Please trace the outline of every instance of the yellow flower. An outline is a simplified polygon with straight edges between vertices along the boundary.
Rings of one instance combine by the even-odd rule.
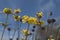
[[[37,18],[33,18],[34,22],[33,20],[33,24],[37,24]]]
[[[30,31],[26,30],[22,30],[23,35],[28,36],[26,35],[30,34]]]
[[[15,9],[14,12],[15,13],[17,14],[21,12],[21,10],[19,9]]]
[[[31,17],[29,17],[25,15],[22,17],[22,22],[24,23],[28,22],[26,23],[31,24],[32,23],[33,24],[37,24],[37,18]]]
[[[15,21],[19,21],[20,20],[20,16],[14,15],[13,14],[13,19],[14,17]]]
[[[29,17],[26,15],[25,14],[22,18],[22,22],[25,23],[26,23]]]
[[[43,12],[42,11],[38,13],[37,12],[37,17],[40,18],[43,16]]]
[[[42,27],[44,25],[44,21],[42,20],[37,24],[40,24]]]
[[[11,14],[12,12],[13,11],[9,8],[5,8],[4,7],[3,12],[7,14]]]
[[[34,21],[33,17],[30,17],[27,22],[28,22],[28,24],[34,23],[32,22]]]
[[[28,19],[28,24],[37,24],[37,18],[31,17]]]

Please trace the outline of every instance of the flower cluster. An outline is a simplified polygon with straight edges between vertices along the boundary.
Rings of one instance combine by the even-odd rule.
[[[41,20],[43,18],[43,12],[41,11],[37,13],[35,17],[32,17],[27,15],[22,16],[22,17],[19,14],[22,11],[20,9],[14,9],[14,11],[12,11],[12,9],[9,8],[4,8],[3,11],[5,14],[12,14],[13,15],[13,18],[16,21],[17,24],[16,25],[18,28],[17,28],[19,32],[18,33],[21,31],[20,28],[22,23],[27,23],[28,25],[27,29],[22,29],[22,33],[24,37],[27,37],[24,40],[27,40],[28,36],[30,36],[32,34],[33,37],[35,32],[35,28],[37,28],[40,27],[40,29],[38,31],[41,29],[41,32],[42,30],[44,31],[45,29],[47,29],[46,31],[49,29],[45,28],[45,24],[44,24],[45,23],[44,20]],[[8,28],[7,26],[10,26],[7,23],[8,22],[8,15],[6,16],[6,23],[2,23],[2,26],[4,26],[4,29],[2,34],[2,38],[6,28],[7,27],[7,30],[10,32],[12,29],[10,27]],[[54,25],[53,25],[57,21],[54,18],[49,18],[47,19],[48,24],[51,24],[47,26],[50,26],[52,24],[53,25],[51,29],[53,30],[52,28],[53,28]],[[49,36],[49,39],[47,40],[54,39],[52,38],[53,36],[51,35]],[[33,26],[32,29],[30,29],[30,26],[32,24]],[[53,15],[52,12],[49,15],[51,17]],[[15,34],[16,31],[16,28],[14,34]],[[19,38],[16,39],[18,40]],[[53,31],[50,31],[53,32]],[[12,40],[13,38],[11,39]],[[38,26],[38,25],[40,25]],[[18,36],[19,37],[19,35]],[[20,24],[21,23],[21,24]],[[37,26],[37,27],[36,26]],[[37,30],[37,29],[36,29]],[[46,32],[47,33],[47,32]],[[45,34],[44,34],[45,35]],[[14,36],[13,36],[14,37]],[[2,40],[2,39],[1,40]]]
[[[23,23],[33,24],[37,24],[37,18],[33,17],[29,17],[25,15],[22,17],[23,21],[22,19]]]
[[[29,23],[27,24],[37,24],[37,19],[33,17],[30,17],[27,22]]]

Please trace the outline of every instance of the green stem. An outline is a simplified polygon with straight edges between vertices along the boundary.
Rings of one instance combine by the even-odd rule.
[[[29,30],[30,23],[29,25],[28,23],[28,27],[27,30]]]
[[[28,26],[27,30],[29,31],[29,28],[30,24],[28,24]],[[27,40],[28,36],[27,34],[25,40]]]
[[[60,28],[58,28],[56,35],[56,40],[58,40],[59,30]]]
[[[17,20],[16,22],[16,26],[18,27],[18,40],[19,40],[20,36],[19,24]]]
[[[6,26],[4,26],[4,29],[2,35],[1,40],[3,39],[4,31],[5,33]],[[8,19],[8,15],[7,13],[6,20],[6,24],[7,26]]]
[[[16,30],[14,30],[14,33],[12,38],[14,38]]]
[[[27,35],[25,39],[26,40],[27,40]]]
[[[2,33],[1,40],[3,39],[4,31],[5,33],[5,27]]]
[[[20,34],[21,30],[20,31],[21,27],[21,21],[20,24],[19,29],[20,27],[19,32],[19,34]],[[21,40],[21,35],[20,35],[19,35],[20,39]]]
[[[8,15],[7,13],[6,20],[6,25],[8,21]]]
[[[51,28],[52,30],[51,31],[53,35],[53,24],[52,22],[52,26]]]
[[[33,35],[32,40],[34,40],[34,32],[33,34],[32,37]]]
[[[9,40],[10,38],[10,31],[7,32],[9,32],[8,34]]]

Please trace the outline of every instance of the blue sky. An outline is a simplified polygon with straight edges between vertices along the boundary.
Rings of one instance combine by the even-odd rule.
[[[42,19],[44,19],[45,23],[47,19],[48,13],[51,11],[54,13],[54,15],[53,18],[58,18],[60,16],[60,0],[0,0],[0,11],[2,11],[4,8],[11,8],[12,10],[19,8],[23,11],[18,15],[23,16],[23,15],[28,15],[28,16],[31,16],[34,17],[37,12],[43,11],[44,14],[44,17]],[[15,21],[13,21],[13,19],[12,19],[12,15],[9,16],[9,21],[7,22],[12,23],[11,27],[16,27],[14,25],[15,24]],[[5,14],[0,14],[0,22],[5,22],[6,15]],[[8,37],[8,35],[7,35],[8,31],[6,31],[4,36]],[[21,24],[26,26],[22,26],[24,28],[26,27],[27,24]],[[2,26],[0,25],[0,30],[2,30],[3,29]],[[1,35],[2,31],[0,32],[0,35]],[[10,33],[13,34],[13,33]],[[12,31],[12,32],[14,32]],[[16,33],[16,34],[18,34]],[[6,35],[7,35],[7,36]]]

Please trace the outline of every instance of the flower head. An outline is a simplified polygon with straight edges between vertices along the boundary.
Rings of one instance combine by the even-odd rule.
[[[30,16],[27,22],[29,24],[37,24],[37,18],[31,17]]]
[[[40,24],[42,27],[44,25],[44,21],[42,20],[39,22],[37,23]]]
[[[12,12],[13,11],[9,8],[5,8],[4,7],[3,12],[7,14],[11,14]]]
[[[38,21],[37,18],[33,18],[34,22],[33,20],[33,24],[37,24]]]
[[[15,13],[17,14],[21,12],[21,10],[19,9],[15,9],[14,12]]]
[[[30,34],[30,31],[26,30],[22,30],[22,33],[26,36]]]
[[[20,16],[14,15],[13,14],[13,19],[14,17],[15,21],[19,21],[20,20]]]
[[[33,17],[30,17],[27,22],[29,24],[33,23],[34,20]]]
[[[40,18],[43,16],[43,12],[42,11],[37,13],[37,17]]]
[[[25,23],[26,23],[29,17],[26,15],[25,14],[22,18],[22,22]]]

